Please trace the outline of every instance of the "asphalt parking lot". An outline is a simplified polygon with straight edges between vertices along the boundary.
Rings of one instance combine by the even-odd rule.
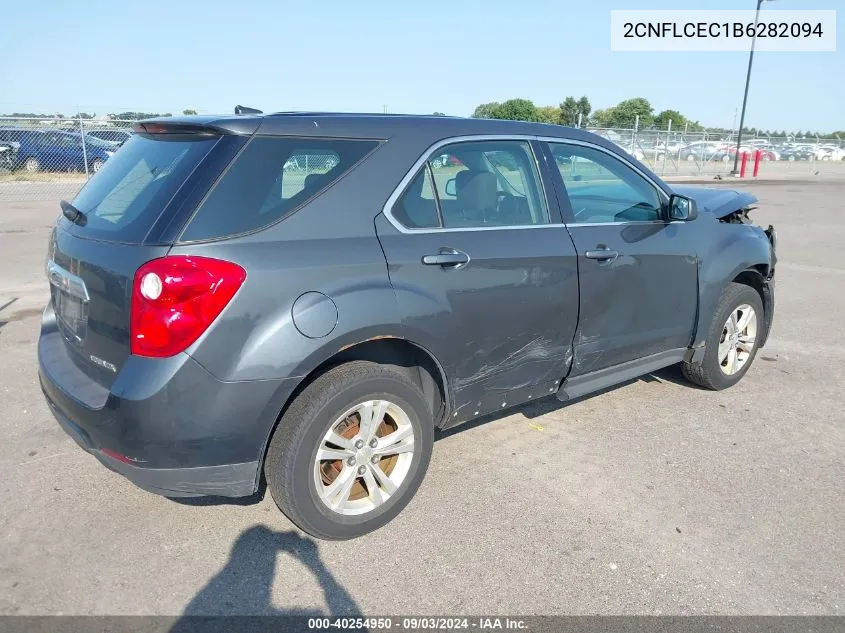
[[[0,307],[0,340],[0,614],[181,614],[311,613],[354,614],[842,614],[845,609],[845,332],[845,214],[845,179],[744,183],[762,199],[753,219],[779,229],[777,312],[772,336],[745,379],[732,390],[716,393],[689,387],[675,370],[666,370],[569,406],[546,400],[484,424],[474,424],[439,438],[423,488],[397,520],[377,532],[351,542],[316,542],[300,534],[276,509],[269,495],[235,503],[207,500],[180,503],[142,492],[83,452],[57,427],[41,397],[36,371],[35,353],[40,309],[48,295],[42,273],[47,229],[59,210],[56,202],[0,202]]]

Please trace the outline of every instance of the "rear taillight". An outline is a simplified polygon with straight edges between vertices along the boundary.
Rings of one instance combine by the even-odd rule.
[[[195,341],[219,315],[245,281],[246,273],[243,268],[231,262],[203,257],[183,256],[168,256],[148,262],[139,268],[134,277],[131,305],[130,333],[132,354],[151,357],[167,357],[183,351]]]

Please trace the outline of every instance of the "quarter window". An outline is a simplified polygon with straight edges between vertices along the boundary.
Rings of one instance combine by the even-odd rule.
[[[393,209],[393,217],[409,228],[463,228],[504,227],[549,224],[549,218],[532,150],[528,142],[488,140],[457,143],[441,147],[430,156],[425,167],[417,174]]]
[[[640,175],[620,160],[603,151],[583,146],[560,143],[550,143],[551,150],[565,185],[576,223],[654,222],[663,219],[661,198],[656,188]]]
[[[250,141],[203,203],[181,237],[183,241],[210,239],[234,235],[262,228],[284,217],[310,200],[352,168],[377,145],[378,141],[337,139],[312,139],[281,137],[255,137]]]

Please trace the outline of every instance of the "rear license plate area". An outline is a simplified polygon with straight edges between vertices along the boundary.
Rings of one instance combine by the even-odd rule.
[[[77,345],[82,345],[85,341],[87,331],[88,307],[86,302],[57,288],[53,287],[52,292],[52,301],[58,324],[63,335],[68,341]]]

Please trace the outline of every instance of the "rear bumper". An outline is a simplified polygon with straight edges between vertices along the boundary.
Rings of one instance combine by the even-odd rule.
[[[65,416],[48,397],[47,401],[52,413],[63,430],[82,448],[97,458],[104,466],[121,475],[143,490],[168,497],[189,497],[206,495],[230,497],[250,496],[257,488],[259,461],[234,464],[187,468],[165,468],[159,469],[145,468],[126,463],[97,449],[84,429]]]
[[[83,448],[110,469],[119,473],[143,489],[167,496],[217,495],[234,497],[251,495],[257,488],[264,448],[275,421],[296,381],[275,380],[228,382],[218,380],[189,356],[182,354],[167,359],[129,358],[108,388],[97,385],[64,354],[54,337],[62,335],[45,320],[38,346],[40,384],[50,409],[62,428]]]

